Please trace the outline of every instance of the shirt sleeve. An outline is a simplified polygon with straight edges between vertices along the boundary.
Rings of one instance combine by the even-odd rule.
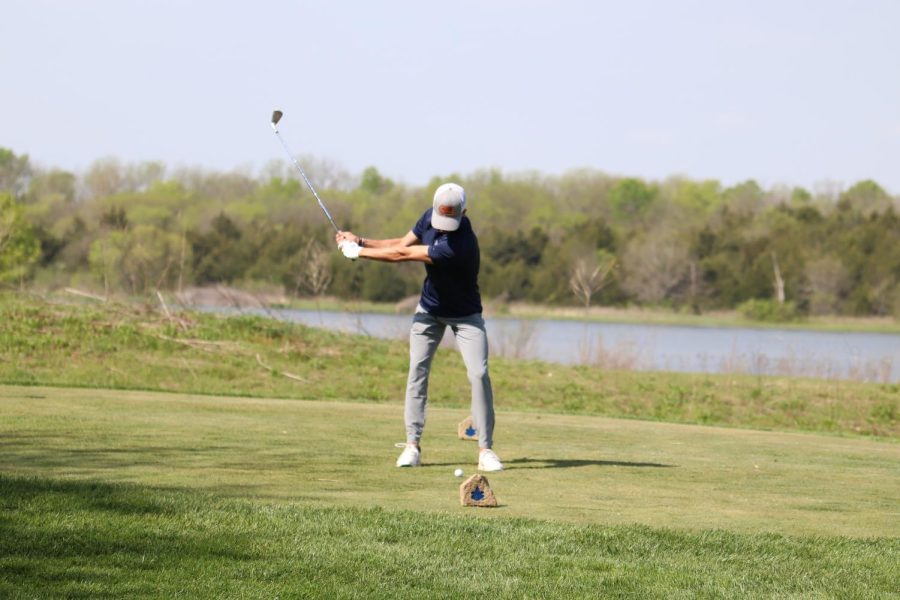
[[[431,218],[431,213],[432,209],[428,209],[423,215],[416,223],[412,229],[412,233],[420,240],[424,239],[423,237]]]
[[[434,264],[455,264],[464,262],[471,252],[471,247],[467,238],[453,235],[443,235],[435,243],[428,248],[428,254]]]

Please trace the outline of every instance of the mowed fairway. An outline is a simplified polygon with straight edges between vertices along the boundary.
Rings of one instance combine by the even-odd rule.
[[[178,322],[134,305],[76,305],[8,296],[0,298],[0,411],[0,598],[667,598],[897,598],[900,578],[900,457],[897,386],[793,379],[625,372],[497,359],[491,364],[498,400],[497,448],[508,470],[489,476],[501,507],[479,510],[459,506],[457,468],[474,473],[476,444],[456,439],[456,424],[467,415],[468,382],[457,354],[439,351],[421,469],[396,469],[394,443],[404,440],[400,400],[408,359],[406,343],[341,335],[259,318],[185,313]]]
[[[590,417],[510,412],[499,409],[496,447],[508,470],[488,476],[502,505],[497,509],[460,508],[455,467],[474,474],[476,444],[456,439],[456,423],[467,415],[461,410],[431,409],[424,444],[422,469],[396,469],[394,443],[403,439],[400,407],[390,405],[239,398],[109,390],[4,386],[0,388],[0,472],[6,475],[146,486],[151,488],[189,490],[265,503],[296,503],[312,506],[344,506],[447,513],[471,519],[525,518],[579,524],[636,524],[689,531],[718,529],[741,533],[894,538],[900,536],[900,446],[892,442],[801,433],[778,433]]]

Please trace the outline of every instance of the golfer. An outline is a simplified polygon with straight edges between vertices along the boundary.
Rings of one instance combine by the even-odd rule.
[[[336,240],[343,254],[350,259],[362,258],[388,262],[417,261],[425,264],[426,276],[410,333],[410,361],[405,403],[406,444],[397,444],[404,448],[396,462],[397,467],[415,467],[421,464],[420,442],[426,419],[428,381],[432,360],[447,327],[452,331],[465,364],[472,391],[471,412],[479,437],[479,451],[478,469],[484,471],[500,471],[504,467],[492,449],[494,421],[492,388],[488,370],[488,345],[478,284],[480,258],[478,242],[466,213],[466,196],[462,187],[454,183],[445,183],[436,189],[432,208],[427,210],[410,231],[403,238],[376,240],[362,238],[350,232],[338,232]]]

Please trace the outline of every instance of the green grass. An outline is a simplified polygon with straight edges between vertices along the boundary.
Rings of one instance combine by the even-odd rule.
[[[0,470],[21,475],[193,488],[223,496],[368,507],[373,505],[434,512],[457,511],[459,480],[451,475],[456,466],[471,474],[476,462],[476,444],[456,440],[456,425],[468,414],[465,410],[431,408],[422,452],[427,466],[416,470],[396,470],[394,442],[403,441],[402,406],[187,395],[149,392],[31,387],[0,387],[0,434],[4,440]],[[577,523],[638,523],[650,526],[816,535],[875,536],[900,534],[900,519],[895,519],[900,501],[900,445],[877,441],[805,434],[741,430],[589,417],[503,411],[497,424],[497,447],[509,470],[493,476],[503,508],[485,513],[485,518],[522,517]]]
[[[737,535],[724,532],[684,533],[637,526],[585,527],[518,519],[486,521],[459,515],[423,515],[407,511],[315,507],[287,504],[267,505],[181,491],[159,490],[140,486],[0,477],[0,506],[15,518],[0,520],[0,594],[7,598],[58,597],[76,598],[171,597],[210,598],[577,598],[723,598],[746,597],[888,598],[897,587],[896,541],[795,539],[772,535]]]
[[[397,470],[393,442],[403,440],[401,405],[407,358],[406,343],[335,334],[258,318],[186,314],[167,320],[151,306],[52,304],[38,298],[0,298],[0,384],[0,403],[0,597],[453,598],[471,596],[506,598],[589,597],[638,598],[900,598],[900,445],[900,386],[774,378],[619,372],[493,358],[492,369],[498,408],[497,449],[509,469],[489,476],[501,505],[497,510],[460,508],[455,467],[474,472],[475,444],[456,440],[455,426],[467,413],[469,389],[458,355],[443,351],[436,360],[422,469]]]
[[[332,399],[365,402],[398,402],[405,386],[408,352],[405,341],[387,341],[320,331],[256,317],[225,318],[207,314],[184,314],[180,323],[162,317],[154,307],[115,304],[105,305],[50,304],[39,298],[24,299],[9,295],[0,297],[0,383],[98,387],[304,399]],[[499,409],[620,417],[762,429],[795,430],[893,438],[900,436],[900,385],[752,376],[612,371],[591,367],[515,361],[494,357],[490,366]],[[439,351],[429,397],[437,406],[466,407],[470,394],[462,363],[456,352]],[[295,374],[300,380],[288,378],[283,373]]]
[[[455,466],[473,472],[475,444],[455,439],[455,424],[466,412],[453,408],[431,410],[422,469],[399,470],[391,466],[401,428],[399,406],[187,395],[126,391],[4,386],[0,388],[0,597],[339,597],[358,598],[495,596],[500,598],[591,597],[651,598],[694,597],[896,597],[900,524],[900,453],[896,445],[872,440],[516,412],[502,414],[497,433],[508,469],[489,477],[502,506],[494,510],[459,507]]]

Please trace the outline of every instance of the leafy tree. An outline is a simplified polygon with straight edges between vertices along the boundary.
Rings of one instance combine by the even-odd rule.
[[[469,211],[482,246],[482,295],[551,304],[691,303],[695,309],[767,307],[777,286],[774,263],[792,309],[817,313],[891,314],[900,302],[900,223],[896,214],[897,201],[874,181],[862,181],[845,190],[818,187],[814,196],[804,189],[775,186],[765,190],[752,180],[723,189],[718,182],[674,177],[657,184],[640,178],[615,178],[593,169],[572,170],[557,177],[531,172],[508,175],[496,169],[434,177],[426,186],[404,186],[382,176],[373,166],[354,178],[328,162],[302,156],[301,161],[341,226],[371,238],[403,236],[429,205],[434,188],[450,179],[464,184],[469,195]],[[258,177],[244,171],[215,172],[195,168],[166,169],[161,163],[125,164],[113,159],[98,160],[83,174],[31,168],[28,158],[0,148],[0,185],[13,198],[19,221],[40,246],[40,260],[15,262],[26,278],[33,268],[53,272],[52,279],[78,278],[92,272],[110,288],[138,293],[183,280],[187,285],[219,282],[280,284],[289,293],[315,294],[326,286],[328,293],[344,298],[394,299],[416,291],[422,283],[419,265],[376,265],[347,262],[333,248],[333,232],[291,165],[280,160],[267,166]],[[590,276],[600,263],[580,265],[581,294],[574,295],[571,284],[579,268],[578,258],[602,257],[615,260],[621,271],[605,280],[597,292]],[[298,277],[309,277],[301,291]]]
[[[731,211],[746,215],[751,215],[760,211],[765,206],[765,196],[764,192],[757,182],[753,180],[749,180],[726,189],[723,192],[723,201]]]
[[[76,196],[76,176],[72,173],[67,171],[55,169],[45,172],[35,173],[29,183],[27,195],[32,202],[37,201],[47,197],[58,197],[68,204],[74,201]]]
[[[792,189],[791,196],[791,204],[795,206],[804,206],[812,202],[813,197],[811,193],[804,188],[800,187],[796,187]]]
[[[848,228],[845,221],[841,218],[843,211],[834,217],[834,235],[843,251],[841,256],[852,276],[852,288],[844,311],[854,314],[891,314],[894,291],[900,281],[900,220],[894,210],[889,208],[884,213],[871,215]]]
[[[188,232],[187,236],[192,252],[193,260],[192,269],[197,283],[229,283],[243,276],[249,265],[255,250],[243,244],[242,231],[233,220],[222,212],[212,220],[211,230],[205,234],[194,231]]]
[[[545,249],[539,267],[532,269],[529,277],[530,288],[525,298],[531,302],[551,304],[570,304],[572,300],[572,294],[567,278],[559,275],[568,273],[571,268],[572,258],[569,249],[550,243]]]
[[[886,211],[893,206],[893,201],[884,189],[872,180],[864,180],[856,184],[841,194],[837,207],[841,210],[852,210],[865,216]]]
[[[129,167],[125,169],[125,185],[127,189],[134,191],[147,191],[162,182],[164,179],[166,169],[164,163],[157,161],[147,161]]]
[[[39,243],[40,253],[38,264],[40,266],[48,266],[54,263],[66,245],[66,241],[54,235],[44,227],[37,225],[32,227],[32,230]]]
[[[395,183],[389,179],[382,176],[374,166],[370,166],[365,169],[362,174],[359,189],[374,195],[381,195],[391,190]]]
[[[528,232],[515,231],[508,233],[503,230],[495,230],[486,237],[486,251],[489,257],[497,263],[503,265],[515,262],[520,262],[532,267],[540,263],[543,252],[549,240],[547,235],[537,227]]]
[[[126,190],[126,179],[122,164],[116,158],[108,158],[95,161],[89,168],[83,177],[83,183],[90,197],[95,199],[107,197]]]
[[[119,230],[123,231],[128,229],[130,224],[125,209],[120,206],[111,206],[102,213],[100,219],[101,226],[108,229]]]
[[[133,294],[140,294],[172,286],[177,276],[177,271],[174,267],[178,262],[181,240],[178,235],[163,231],[151,225],[139,225],[130,230],[111,230],[103,237],[95,241],[91,248],[90,259],[93,272],[101,277],[107,294],[112,289],[126,289]]]
[[[582,222],[569,227],[566,237],[565,243],[580,246],[584,246],[593,249],[604,249],[613,252],[617,249],[617,237],[613,229],[603,217],[590,217]]]
[[[12,150],[0,147],[0,192],[9,192],[14,199],[19,198],[27,187],[32,171],[30,164],[28,155],[21,155],[17,156]]]
[[[102,283],[105,296],[109,296],[111,291],[124,287],[125,283],[122,266],[128,243],[126,232],[113,230],[96,239],[90,244],[89,263],[92,274]]]
[[[675,236],[673,230],[657,230],[631,240],[626,246],[622,255],[623,283],[624,289],[642,302],[655,304],[663,301],[687,275],[690,262],[689,250],[687,242]]]
[[[397,302],[416,290],[416,286],[410,286],[409,282],[405,279],[396,265],[374,262],[363,265],[362,274],[361,290],[363,299],[375,302]]]
[[[484,275],[481,279],[482,285],[489,296],[498,296],[502,294],[512,301],[527,298],[533,286],[534,279],[549,240],[548,236],[540,229],[533,228],[528,234],[520,231],[508,232],[502,229],[495,229],[486,235],[480,237],[484,246],[482,253],[484,257],[482,268]]]
[[[616,215],[621,219],[627,220],[636,218],[643,214],[654,201],[657,195],[657,190],[639,179],[633,178],[626,178],[617,182],[609,192],[609,201]]]
[[[720,184],[716,181],[710,180],[698,182],[682,179],[674,181],[675,186],[673,193],[672,202],[685,210],[690,214],[705,215],[717,208],[722,199]]]
[[[17,204],[11,192],[0,192],[0,283],[17,282],[21,284],[31,273],[32,268],[39,259],[41,254],[41,249],[39,240],[28,223],[23,219],[21,207]]]
[[[842,299],[846,297],[849,290],[850,282],[849,272],[838,257],[826,255],[809,260],[806,264],[807,293],[810,313],[817,315],[834,314],[838,312]]]

